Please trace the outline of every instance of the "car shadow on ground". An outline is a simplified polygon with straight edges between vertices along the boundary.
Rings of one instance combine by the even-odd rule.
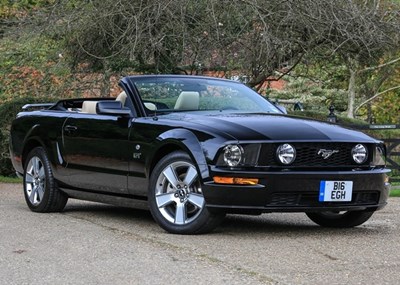
[[[153,222],[153,219],[151,215],[150,211],[116,206],[105,204],[90,202],[82,201],[82,202],[67,204],[63,212],[67,214],[83,214],[90,216],[106,217],[111,218],[117,218],[122,220],[120,221],[131,220],[142,220],[147,222]]]
[[[382,233],[382,227],[376,226],[372,226],[368,222],[360,227],[340,229],[320,227],[309,220],[304,213],[275,213],[273,214],[265,214],[258,216],[236,215],[227,215],[221,224],[210,234],[215,235],[228,235],[255,234],[282,235],[287,237],[292,235],[297,237],[299,234],[312,236],[317,235],[347,235],[352,234],[357,235],[364,234],[373,235]],[[151,215],[150,211],[119,207],[105,204],[86,202],[71,203],[67,205],[64,211],[65,214],[83,215],[88,219],[93,217],[98,218],[111,219],[122,222],[120,224],[133,223],[156,228],[156,224]],[[165,232],[160,228],[160,232]]]
[[[367,222],[363,225],[352,228],[325,228],[313,223],[304,213],[277,213],[273,214],[264,214],[260,216],[228,215],[217,230],[217,232],[228,234],[250,233],[253,234],[267,234],[281,235],[286,237],[304,235],[314,236],[316,235],[323,236],[338,235],[342,236],[343,234],[350,235],[374,235],[382,233],[382,226],[372,226]]]

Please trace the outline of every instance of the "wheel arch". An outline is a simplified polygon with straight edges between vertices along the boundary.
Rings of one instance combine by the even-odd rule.
[[[195,164],[198,170],[203,181],[209,179],[209,172],[207,162],[200,143],[196,136],[191,131],[184,129],[175,129],[166,132],[160,135],[157,139],[159,143],[154,153],[149,160],[147,164],[148,165],[147,170],[148,178],[151,174],[158,161],[163,157],[175,151],[183,151],[187,153]]]
[[[53,165],[55,163],[54,158],[51,154],[51,145],[50,140],[46,135],[42,136],[47,133],[41,129],[40,124],[35,124],[29,131],[26,135],[23,144],[21,162],[22,160],[22,167],[24,168],[26,160],[26,158],[30,151],[37,147],[42,147],[48,155],[50,161]]]
[[[22,167],[24,168],[26,161],[26,159],[30,151],[37,147],[44,147],[44,146],[40,139],[36,137],[31,137],[27,139],[24,145],[22,153]]]

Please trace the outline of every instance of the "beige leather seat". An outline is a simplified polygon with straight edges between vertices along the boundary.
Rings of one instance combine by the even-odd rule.
[[[83,113],[96,114],[96,110],[97,102],[99,101],[83,101],[82,106],[82,108],[81,112]]]
[[[199,93],[194,91],[182,91],[179,96],[175,104],[175,105],[174,109],[185,110],[198,110],[199,106]]]
[[[122,106],[125,106],[125,103],[127,98],[127,94],[123,91],[117,96],[116,101],[120,101],[122,104]],[[150,102],[144,102],[145,107],[148,109],[153,111],[157,109],[155,104]]]
[[[117,96],[116,101],[120,101],[122,104],[122,106],[125,106],[125,104],[127,97],[127,93],[126,95],[125,91],[123,91]]]

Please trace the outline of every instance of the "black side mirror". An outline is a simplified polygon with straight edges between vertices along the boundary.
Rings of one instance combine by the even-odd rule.
[[[106,115],[110,115],[122,117],[130,117],[131,115],[131,111],[128,107],[123,107],[121,102],[119,101],[99,101],[96,106],[96,112],[97,114]]]

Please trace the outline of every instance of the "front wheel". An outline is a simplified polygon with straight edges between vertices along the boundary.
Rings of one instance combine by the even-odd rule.
[[[373,215],[374,211],[369,211],[366,210],[362,211],[353,211],[337,212],[329,211],[325,212],[307,213],[306,214],[312,221],[319,225],[324,227],[339,228],[348,228],[357,226],[362,224],[365,222]]]
[[[178,234],[196,234],[205,233],[211,231],[222,221],[224,214],[220,213],[211,213],[205,206],[205,202],[197,169],[188,155],[180,150],[166,155],[155,167],[150,177],[149,192],[149,205],[152,216],[159,225],[168,232]]]
[[[35,212],[51,212],[62,211],[67,203],[68,197],[58,189],[57,185],[52,173],[50,162],[45,151],[42,147],[36,147],[27,155],[24,171],[24,194],[26,202],[30,209]]]

